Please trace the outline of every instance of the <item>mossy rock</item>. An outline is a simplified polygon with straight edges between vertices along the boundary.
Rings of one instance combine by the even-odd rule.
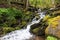
[[[55,36],[59,38],[60,38],[60,16],[58,16],[47,20],[48,24],[48,26],[45,31],[46,34],[50,34]]]
[[[3,27],[3,33],[5,34],[15,30],[14,28],[10,27]]]
[[[41,28],[36,28],[31,31],[35,34],[38,34],[40,29]]]
[[[45,27],[40,24],[42,23],[38,23],[33,25],[32,24],[30,31],[32,33],[36,35],[42,36],[45,35],[45,30],[44,32],[45,28]]]

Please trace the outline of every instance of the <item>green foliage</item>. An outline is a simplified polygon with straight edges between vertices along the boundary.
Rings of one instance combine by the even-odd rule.
[[[3,34],[5,34],[9,32],[23,28],[27,23],[28,21],[29,23],[29,19],[30,20],[32,16],[31,17],[32,13],[28,12],[25,12],[21,10],[19,10],[15,8],[0,8],[0,27],[2,27],[3,28],[2,31],[3,29]],[[1,29],[2,28],[0,28],[0,29]]]
[[[55,5],[60,5],[60,0],[29,0],[29,1],[32,6],[34,6],[42,8],[48,8],[55,7]]]
[[[6,8],[8,9],[4,8],[0,8],[0,22],[3,22],[1,23],[0,24],[5,24],[6,25],[5,23],[7,23],[8,26],[12,24],[15,24],[16,22],[16,20],[19,20],[17,19],[22,20],[24,13],[23,15],[23,11],[15,9],[16,8]],[[19,17],[19,18],[18,19],[18,17]],[[4,25],[2,25],[2,26],[3,26]]]
[[[48,8],[53,6],[55,4],[52,4],[52,0],[29,0],[31,5],[33,6],[37,5],[35,6],[43,8],[49,7]]]
[[[2,31],[3,29],[3,34],[5,34],[14,30],[20,29],[20,27],[17,27],[19,24],[20,23],[16,21],[19,20],[19,21],[22,20],[24,13],[23,11],[15,9],[16,8],[0,8],[0,27],[2,27],[3,28]],[[19,18],[18,19],[18,17],[19,17]],[[17,25],[17,23],[18,23],[18,24]],[[0,28],[0,29],[1,29],[2,28]]]
[[[52,36],[48,36],[46,40],[57,40],[57,38]]]

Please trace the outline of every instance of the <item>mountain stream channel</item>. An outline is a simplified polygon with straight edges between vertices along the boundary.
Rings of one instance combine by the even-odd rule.
[[[43,40],[45,39],[43,39],[39,37],[40,38],[38,39],[39,38],[34,36],[36,35],[30,33],[29,30],[30,32],[30,26],[36,24],[40,22],[40,20],[44,18],[45,17],[45,13],[47,12],[41,12],[41,9],[38,9],[39,13],[38,11],[38,14],[40,18],[37,20],[36,21],[36,17],[34,18],[33,18],[32,22],[31,22],[27,24],[27,28],[18,30],[13,31],[9,33],[2,37],[0,37],[0,40]],[[34,38],[36,39],[33,39]]]

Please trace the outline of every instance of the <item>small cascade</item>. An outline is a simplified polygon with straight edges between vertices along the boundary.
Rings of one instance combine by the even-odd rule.
[[[41,12],[41,11],[41,9],[37,10],[40,11],[39,13],[38,13],[40,17],[37,21],[35,17],[32,21],[32,22],[29,23],[31,24],[28,24],[26,29],[24,29],[13,31],[4,36],[0,38],[0,40],[27,40],[32,37],[35,36],[29,32],[30,30],[30,26],[34,24],[39,23],[41,19],[45,16],[44,13],[46,12]]]

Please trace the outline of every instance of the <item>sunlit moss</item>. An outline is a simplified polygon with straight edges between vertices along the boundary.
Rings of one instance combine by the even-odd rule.
[[[60,16],[57,16],[57,17],[49,19],[48,20],[48,24],[52,24],[53,26],[51,27],[56,27],[58,24],[58,20],[60,20]]]
[[[45,31],[46,34],[51,34],[55,36],[60,37],[59,35],[60,35],[59,33],[60,33],[60,30],[57,28],[59,28],[58,24],[59,26],[60,16],[56,16],[58,17],[51,18],[47,20],[48,26]],[[54,32],[57,34],[53,34],[54,31],[56,31],[58,32]],[[58,29],[59,31],[57,31]],[[53,31],[50,31],[51,30]]]
[[[58,23],[58,20],[60,20],[60,16],[58,16],[54,18],[47,19],[47,21],[50,26],[51,23],[53,28],[57,27]]]
[[[0,11],[3,12],[8,12],[8,10],[4,8],[0,8]]]
[[[43,18],[43,21],[47,21],[50,17],[51,16],[47,15]]]
[[[51,36],[47,36],[47,39],[45,40],[59,40],[55,37]]]

